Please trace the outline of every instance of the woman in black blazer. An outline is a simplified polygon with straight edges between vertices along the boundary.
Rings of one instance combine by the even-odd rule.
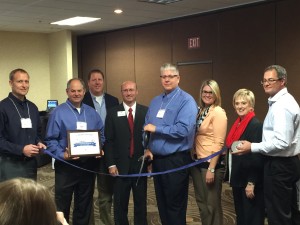
[[[258,153],[250,153],[243,155],[229,155],[229,178],[233,193],[237,225],[263,225],[265,213],[263,191],[263,176],[264,156]],[[244,89],[240,89],[233,95],[233,106],[239,116],[231,128],[226,140],[226,146],[233,151],[236,149],[231,149],[232,143],[239,140],[246,140],[252,142],[261,142],[262,138],[262,124],[255,116],[254,110],[255,100],[254,94],[250,90]]]

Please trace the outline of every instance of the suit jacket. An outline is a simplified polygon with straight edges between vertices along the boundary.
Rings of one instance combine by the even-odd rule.
[[[142,142],[142,132],[146,114],[148,109],[147,107],[139,104],[136,105],[136,109],[134,123],[134,155],[131,159],[129,156],[130,146],[130,130],[128,121],[127,116],[118,116],[118,111],[124,111],[123,103],[117,106],[110,109],[107,115],[105,123],[105,129],[106,143],[104,148],[106,164],[108,167],[112,165],[116,165],[118,169],[119,174],[128,174],[130,169],[131,172],[138,173],[140,168],[141,162],[138,162],[139,157],[144,154],[144,148]]]
[[[105,93],[104,98],[106,107],[106,111],[107,110],[119,104],[118,98],[115,97],[109,94]],[[91,94],[88,90],[85,94],[84,98],[83,99],[83,103],[84,103],[94,108],[95,108]]]
[[[242,155],[236,156],[238,155],[232,155],[232,166],[230,183],[232,187],[245,187],[247,184],[247,182],[253,182],[257,186],[261,186],[263,182],[264,158],[263,154],[257,153],[247,153],[249,154]],[[250,142],[261,142],[262,138],[262,124],[255,116],[248,124],[245,130],[241,136],[239,140],[246,140]]]

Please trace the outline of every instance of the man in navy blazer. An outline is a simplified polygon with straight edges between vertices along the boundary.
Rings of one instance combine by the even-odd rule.
[[[126,81],[121,86],[121,90],[123,99],[123,103],[109,110],[106,118],[105,131],[106,143],[104,148],[106,165],[108,166],[110,175],[115,176],[114,191],[114,213],[115,225],[129,225],[127,216],[128,212],[128,206],[131,189],[133,193],[134,209],[134,225],[147,225],[147,177],[120,177],[116,175],[138,174],[140,170],[142,163],[139,159],[144,153],[144,148],[142,142],[143,125],[148,108],[147,107],[136,103],[136,97],[138,93],[136,82]],[[146,166],[145,164],[141,172],[146,172]],[[133,128],[130,127],[130,124],[133,119]],[[132,120],[129,119],[132,113]],[[132,145],[134,149],[130,149]]]
[[[89,72],[88,77],[88,83],[89,91],[87,91],[82,102],[94,108],[99,113],[104,125],[105,123],[105,119],[107,114],[107,110],[119,104],[119,102],[117,98],[104,92],[104,73],[98,69],[94,69]],[[102,175],[97,174],[97,185],[99,196],[98,195],[99,209],[101,225],[113,225],[111,214],[112,199],[113,191],[113,181],[112,177],[108,176]],[[105,166],[104,158],[100,158],[100,169],[99,167],[101,173],[108,173],[107,166]],[[93,212],[91,216],[93,217]],[[92,217],[91,219],[93,221],[94,221]],[[93,224],[93,222],[90,223]]]

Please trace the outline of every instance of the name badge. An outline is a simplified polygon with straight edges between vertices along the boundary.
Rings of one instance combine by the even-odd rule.
[[[118,117],[126,116],[126,112],[124,111],[118,111],[117,114]]]
[[[160,109],[158,112],[156,117],[159,118],[163,118],[165,113],[165,109]]]
[[[30,118],[21,118],[21,128],[32,128],[32,123]]]
[[[77,122],[77,130],[87,130],[87,123],[85,122]]]

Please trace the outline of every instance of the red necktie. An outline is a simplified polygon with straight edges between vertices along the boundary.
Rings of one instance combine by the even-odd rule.
[[[132,157],[134,153],[134,140],[133,136],[134,132],[133,134],[134,130],[134,125],[132,112],[132,108],[129,108],[128,121],[131,135],[130,140],[130,157]]]

